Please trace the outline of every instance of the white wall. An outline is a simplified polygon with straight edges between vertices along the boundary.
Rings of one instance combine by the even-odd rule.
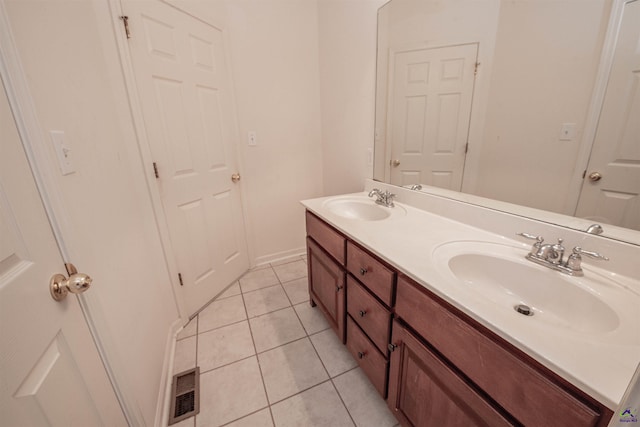
[[[258,264],[305,251],[304,210],[298,201],[322,195],[322,158],[321,139],[317,4],[316,0],[227,0],[231,60],[237,100],[241,140],[239,150],[241,158],[245,201],[248,213],[250,245],[253,249],[253,262]],[[247,131],[257,131],[258,146],[252,147],[247,145]]]
[[[581,145],[590,142],[581,140],[586,119],[611,6],[611,0],[567,0],[549,2],[527,1],[510,2],[502,0],[490,94],[490,101],[483,138],[482,156],[476,173],[474,194],[527,206],[573,215],[573,210],[566,211],[566,202],[573,174],[582,174],[582,165],[575,164]],[[573,141],[559,141],[561,123],[576,123],[577,135]]]
[[[111,25],[111,18],[106,2],[78,1],[39,1],[9,0],[6,5],[13,32],[46,144],[40,148],[50,160],[50,169],[55,172],[48,178],[59,199],[57,216],[62,220],[63,234],[74,264],[94,279],[92,288],[85,294],[94,315],[111,360],[119,367],[120,380],[130,388],[133,407],[147,425],[154,425],[168,333],[178,316],[162,252],[131,121]],[[63,130],[72,152],[77,173],[66,176],[60,175],[50,143],[48,130]]]
[[[318,0],[319,55],[322,120],[323,183],[324,195],[330,195],[361,191],[364,184],[364,178],[373,175],[373,165],[368,163],[368,150],[373,150],[374,130],[376,36],[377,9],[387,0]]]

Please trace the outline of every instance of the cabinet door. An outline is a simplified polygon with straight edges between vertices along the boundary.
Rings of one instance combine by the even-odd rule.
[[[345,296],[345,271],[333,260],[311,239],[307,238],[309,277],[309,292],[313,303],[317,303],[327,318],[329,323],[336,332],[344,344],[345,341],[345,323],[346,309],[345,305],[346,301]]]
[[[493,427],[514,425],[435,355],[398,322],[394,320],[392,343],[397,346],[391,354],[389,384],[388,405],[403,425],[419,427],[461,427],[480,426]]]

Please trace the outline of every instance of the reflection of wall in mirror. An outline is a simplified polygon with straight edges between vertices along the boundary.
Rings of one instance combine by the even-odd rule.
[[[463,191],[491,198],[568,214],[566,203],[572,177],[578,172],[576,161],[582,144],[581,137],[586,119],[612,0],[525,1],[469,0],[452,3],[403,0],[395,0],[383,8],[379,18],[379,29],[376,100],[375,179],[384,180],[384,169],[390,160],[384,156],[386,131],[387,58],[389,50],[411,46],[440,46],[478,41],[480,66],[476,81],[469,134],[470,149],[466,159]],[[576,123],[577,135],[572,141],[560,141],[559,133],[562,123]]]

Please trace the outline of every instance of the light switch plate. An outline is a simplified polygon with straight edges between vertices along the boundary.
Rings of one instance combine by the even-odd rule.
[[[65,139],[65,133],[62,131],[50,131],[50,133],[58,161],[58,164],[60,168],[62,175],[68,175],[73,173],[76,171],[74,165],[70,147],[68,145]]]

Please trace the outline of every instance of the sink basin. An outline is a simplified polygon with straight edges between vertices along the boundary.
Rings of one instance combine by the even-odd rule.
[[[584,277],[571,277],[545,267],[537,265],[525,259],[527,249],[492,243],[467,241],[447,243],[436,248],[433,254],[436,269],[456,286],[462,286],[476,297],[490,301],[506,310],[513,310],[514,316],[528,315],[531,320],[544,322],[576,332],[592,334],[602,334],[617,330],[620,326],[621,320],[617,312],[605,299],[601,291],[610,292],[621,291],[620,287],[606,277],[587,271]],[[629,291],[625,298],[640,300],[637,296]],[[526,306],[518,310],[513,309],[520,305]]]
[[[365,197],[342,197],[327,200],[323,205],[333,213],[342,217],[350,219],[368,221],[374,221],[383,220],[395,214],[404,213],[404,208],[397,205],[393,208],[389,208],[376,204],[373,199]]]

